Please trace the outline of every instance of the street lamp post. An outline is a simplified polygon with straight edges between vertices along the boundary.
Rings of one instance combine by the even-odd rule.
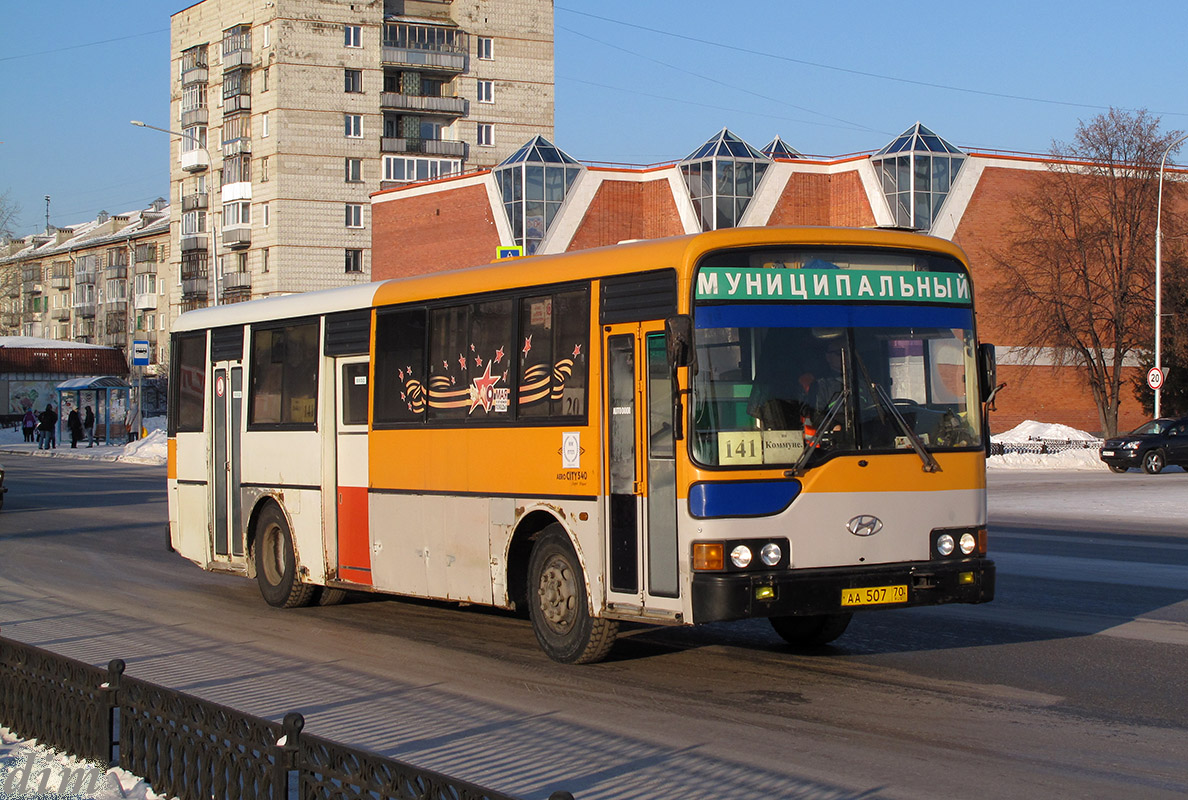
[[[1161,322],[1162,318],[1161,263],[1161,244],[1162,240],[1161,225],[1161,215],[1163,180],[1165,164],[1171,150],[1188,139],[1187,133],[1170,144],[1165,150],[1161,160],[1159,173],[1155,253],[1155,322],[1154,345],[1154,366],[1162,372],[1161,353]],[[1154,391],[1154,413],[1156,418],[1161,416],[1161,383]]]
[[[208,172],[207,182],[209,229],[211,245],[210,249],[212,261],[210,271],[214,285],[213,298],[213,305],[220,305],[220,291],[221,283],[218,265],[216,231],[213,217],[214,209],[213,183]],[[151,125],[139,120],[130,120],[131,125],[163,132],[181,139],[185,139],[191,142],[206,155],[207,168],[209,172],[213,163],[209,151],[205,145],[198,144],[197,140],[192,134],[182,133]]]

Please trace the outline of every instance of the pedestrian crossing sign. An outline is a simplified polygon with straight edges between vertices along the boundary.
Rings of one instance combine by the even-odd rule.
[[[502,260],[521,257],[524,255],[523,246],[501,246],[497,247],[497,255],[496,260]]]

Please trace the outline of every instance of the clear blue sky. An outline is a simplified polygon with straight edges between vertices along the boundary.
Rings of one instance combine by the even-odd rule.
[[[1070,141],[1079,119],[1087,120],[1110,107],[1145,108],[1162,116],[1164,128],[1188,130],[1188,83],[1184,79],[1182,30],[1188,14],[1181,2],[1145,2],[1128,7],[1098,0],[974,3],[917,1],[906,5],[835,0],[831,4],[767,0],[737,4],[700,0],[556,0],[556,143],[580,161],[648,164],[681,159],[724,126],[760,148],[777,133],[803,153],[833,156],[879,148],[918,120],[962,148],[1046,153],[1054,140]],[[168,192],[167,137],[131,126],[131,118],[166,127],[169,97],[169,16],[192,3],[173,0],[0,2],[0,189],[23,207],[16,233],[33,233],[45,226],[45,194],[52,195],[50,223],[65,226],[92,218],[101,210],[117,212],[140,208]]]

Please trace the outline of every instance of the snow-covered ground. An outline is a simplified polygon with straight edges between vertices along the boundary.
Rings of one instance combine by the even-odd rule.
[[[1005,444],[1044,441],[1054,441],[1085,442],[1086,447],[1045,454],[1035,453],[1010,453],[992,456],[987,461],[987,469],[1048,469],[1071,470],[1109,470],[1100,459],[1100,440],[1088,433],[1065,425],[1027,420],[1008,431],[991,437],[992,442]]]
[[[38,455],[52,455],[56,454],[69,455],[107,461],[121,461],[146,464],[164,464],[166,459],[167,445],[164,417],[150,417],[143,420],[147,434],[142,438],[129,444],[98,445],[93,448],[87,448],[82,442],[76,450],[70,447],[68,433],[65,444],[59,440],[57,451],[37,451],[35,444],[25,443],[23,433],[19,428],[0,428],[0,449],[10,449],[27,450]]]
[[[36,740],[21,740],[4,727],[0,727],[0,798],[36,798],[40,800],[116,800],[120,798],[132,798],[136,800],[156,800],[163,797],[154,792],[144,781],[119,768],[107,770],[98,765],[82,761],[38,744]]]

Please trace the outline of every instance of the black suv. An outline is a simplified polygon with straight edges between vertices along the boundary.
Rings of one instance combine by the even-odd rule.
[[[1145,423],[1129,433],[1108,439],[1104,443],[1100,456],[1113,472],[1122,473],[1134,466],[1141,466],[1144,471],[1150,474],[1158,474],[1168,463],[1188,468],[1188,417],[1175,419],[1161,418]]]

